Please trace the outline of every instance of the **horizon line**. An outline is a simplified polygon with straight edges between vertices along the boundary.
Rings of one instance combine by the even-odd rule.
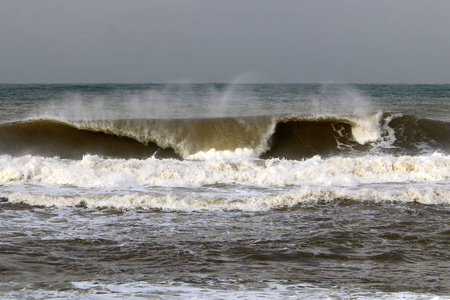
[[[264,84],[268,85],[273,84],[273,85],[280,84],[305,84],[313,85],[311,84],[322,85],[448,85],[449,83],[420,82],[412,83],[401,82],[395,83],[373,82],[369,83],[343,82],[66,82],[62,83],[54,82],[30,82],[24,83],[4,82],[0,82],[0,85],[152,85],[150,84],[159,85],[182,84],[215,84],[238,85],[253,85]]]

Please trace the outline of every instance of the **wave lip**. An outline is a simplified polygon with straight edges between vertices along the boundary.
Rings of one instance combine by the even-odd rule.
[[[199,152],[206,152],[212,149],[219,151],[233,151],[240,148],[242,149],[246,148],[251,149],[257,153],[261,153],[267,149],[267,141],[274,131],[275,122],[272,116],[257,117],[186,119],[159,120],[155,119],[131,120],[113,120],[73,122],[72,125],[79,129],[97,132],[132,138],[144,144],[153,143],[162,148],[170,148],[184,158]]]

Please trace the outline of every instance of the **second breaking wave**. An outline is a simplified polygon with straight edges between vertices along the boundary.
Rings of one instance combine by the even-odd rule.
[[[194,161],[166,160],[151,158],[144,160],[107,159],[96,156],[84,156],[81,161],[29,156],[18,157],[0,156],[0,200],[40,206],[54,207],[83,206],[93,208],[132,209],[159,209],[189,211],[194,210],[243,210],[258,211],[295,206],[312,201],[332,201],[338,199],[379,202],[416,202],[426,204],[449,204],[449,191],[445,184],[450,178],[450,155],[432,154],[421,156],[363,156],[355,158],[334,157],[326,159],[318,157],[300,161],[272,159],[268,160],[221,161],[215,160]]]

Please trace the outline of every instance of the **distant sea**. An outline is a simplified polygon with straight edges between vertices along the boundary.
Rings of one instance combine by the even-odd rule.
[[[395,299],[450,299],[450,85],[238,84],[162,84],[18,85],[2,84],[0,88],[0,299]]]

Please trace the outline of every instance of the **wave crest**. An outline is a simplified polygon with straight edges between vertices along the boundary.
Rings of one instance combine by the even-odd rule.
[[[368,153],[376,151],[386,151],[390,153],[408,154],[439,151],[450,151],[450,140],[447,133],[450,129],[449,123],[429,120],[422,120],[409,116],[384,114],[380,113],[351,116],[303,116],[289,115],[225,118],[185,119],[160,119],[100,120],[70,121],[52,120],[32,120],[0,125],[0,154],[8,154],[18,156],[28,154],[80,159],[84,154],[90,154],[121,158],[147,158],[153,156],[160,158],[206,159],[231,157],[230,153],[247,157],[301,159],[312,157],[316,155],[325,156],[353,153]]]

